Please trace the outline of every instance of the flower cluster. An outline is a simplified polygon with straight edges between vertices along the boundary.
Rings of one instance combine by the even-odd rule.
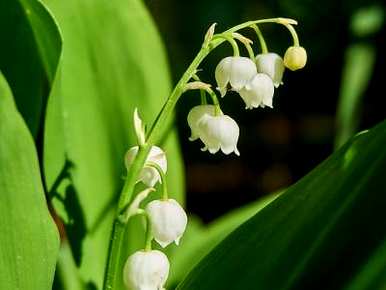
[[[297,45],[288,48],[283,59],[280,55],[267,51],[265,41],[263,47],[265,48],[263,52],[254,57],[252,49],[250,46],[251,41],[238,33],[234,33],[226,36],[228,41],[235,41],[228,38],[233,37],[241,41],[248,47],[250,53],[249,57],[238,56],[238,48],[234,56],[229,56],[222,59],[218,64],[215,70],[215,77],[217,84],[217,89],[223,98],[229,89],[238,93],[244,102],[246,109],[273,107],[273,102],[274,90],[282,84],[282,80],[285,68],[292,70],[296,70],[304,67],[307,59],[306,52],[304,48]],[[203,151],[207,150],[213,154],[220,150],[226,154],[234,153],[239,156],[237,145],[239,134],[239,128],[237,124],[231,117],[224,115],[219,106],[217,98],[213,96],[214,92],[205,87],[202,87],[211,94],[213,100],[215,100],[213,105],[202,104],[192,108],[188,115],[187,120],[192,133],[190,139],[192,141],[199,139],[204,143]]]
[[[147,240],[147,247],[143,250],[137,251],[128,258],[125,264],[123,272],[123,279],[126,286],[131,290],[162,290],[169,273],[170,266],[167,256],[160,251],[151,249],[151,241],[154,239],[163,249],[174,241],[177,246],[187,226],[187,216],[184,210],[176,200],[168,198],[165,186],[166,180],[163,178],[167,170],[167,161],[165,152],[160,147],[152,146],[146,160],[145,165],[140,172],[138,180],[150,188],[154,187],[158,182],[163,183],[164,187],[163,198],[154,200],[148,203],[144,209],[139,208],[140,204],[147,196],[150,191],[146,190],[138,194],[136,198],[128,209],[128,215],[142,214],[146,216],[149,228]],[[135,146],[128,150],[125,157],[126,166],[128,170],[133,163],[138,153],[139,147]]]
[[[137,137],[138,145],[128,150],[125,157],[125,162],[128,172],[134,167],[141,170],[138,174],[134,175],[138,182],[142,182],[148,188],[138,194],[129,204],[121,218],[125,223],[132,215],[142,215],[146,217],[147,226],[145,247],[128,257],[123,270],[123,279],[127,288],[131,290],[163,290],[169,274],[170,265],[167,256],[160,251],[151,249],[153,239],[163,248],[174,242],[177,246],[185,231],[188,219],[184,210],[177,201],[168,197],[166,180],[167,162],[166,154],[161,148],[154,145],[146,137],[145,126],[135,109],[134,116],[134,126]],[[306,50],[300,46],[296,33],[291,24],[297,24],[293,20],[278,18],[276,22],[285,25],[293,35],[294,45],[288,48],[283,58],[278,54],[269,52],[259,29],[254,23],[249,26],[256,30],[263,51],[255,57],[252,47],[252,41],[236,32],[227,32],[220,34],[214,34],[214,24],[210,28],[205,37],[203,48],[209,48],[211,42],[223,38],[233,46],[234,55],[223,58],[218,64],[215,70],[215,77],[217,84],[217,88],[222,98],[231,90],[238,93],[244,102],[246,109],[273,107],[273,101],[274,91],[281,85],[285,68],[292,70],[297,70],[305,66],[307,58]],[[184,84],[181,92],[197,89],[201,90],[201,104],[192,108],[186,118],[191,131],[190,141],[200,139],[204,145],[202,151],[208,151],[213,154],[221,150],[225,154],[233,153],[240,155],[237,145],[240,131],[237,122],[222,111],[215,91],[211,90],[211,85],[202,82],[195,72],[191,71],[188,78],[195,80]],[[143,208],[139,207],[157,183],[162,184],[162,198],[149,201]],[[240,56],[236,40],[241,41],[246,47],[249,57]],[[135,167],[140,152],[143,152],[141,162],[146,158],[143,168]],[[211,97],[213,104],[207,104],[206,94]]]

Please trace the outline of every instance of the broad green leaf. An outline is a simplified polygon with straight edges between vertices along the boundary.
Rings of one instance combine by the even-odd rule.
[[[138,0],[131,1],[117,0],[108,1],[96,0],[76,1],[44,0],[57,20],[62,32],[64,46],[61,58],[59,74],[48,103],[46,123],[44,161],[46,182],[52,195],[54,207],[65,222],[75,260],[80,267],[81,276],[84,281],[94,283],[99,289],[102,283],[113,214],[125,173],[123,158],[126,150],[135,144],[135,137],[133,125],[133,114],[135,106],[146,123],[150,125],[170,93],[170,79],[164,49],[154,25],[142,2]],[[183,181],[182,164],[176,141],[176,132],[172,130],[162,147],[166,150],[168,159],[168,175],[171,195],[183,202]],[[127,252],[122,258],[122,263],[133,250],[143,246],[143,228],[139,220],[130,225],[140,231],[128,230]]]
[[[202,225],[197,218],[191,217],[185,233],[182,242],[178,247],[178,251],[176,255],[171,258],[171,265],[169,281],[170,285],[173,285],[182,280],[202,258],[206,256],[212,249],[228,235],[239,226],[253,216],[278,197],[279,194],[275,193],[258,200],[241,208],[235,210],[219,218],[207,226]]]
[[[233,232],[208,255],[198,265],[179,286],[179,290],[198,289],[202,290],[231,289],[273,289],[277,290],[290,289],[342,289],[365,262],[373,251],[379,247],[386,237],[386,183],[385,179],[386,161],[386,121],[374,128],[359,134],[310,173],[286,191],[278,198]]]
[[[45,104],[49,93],[49,88],[54,78],[59,57],[61,45],[61,38],[57,27],[53,19],[43,4],[35,0],[5,0],[0,2],[0,34],[1,38],[0,55],[0,68],[7,79],[12,90],[18,108],[25,120],[33,136],[36,137],[42,125]]]
[[[14,103],[12,94],[4,77],[0,72],[0,201],[0,289],[47,290],[51,289],[59,246],[59,234],[47,207],[41,180],[38,161],[33,139],[26,126]]]

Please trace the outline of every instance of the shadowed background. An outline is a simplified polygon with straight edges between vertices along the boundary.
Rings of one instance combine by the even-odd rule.
[[[384,76],[385,56],[384,29],[382,25],[384,9],[380,1],[296,1],[292,0],[278,1],[239,1],[219,0],[190,2],[167,0],[168,1],[145,1],[159,28],[167,49],[174,83],[178,80],[200,48],[205,30],[214,22],[218,23],[216,30],[220,32],[234,25],[248,20],[281,16],[298,20],[297,30],[301,43],[308,51],[308,63],[304,69],[294,72],[286,70],[283,79],[284,85],[275,90],[274,108],[257,109],[246,111],[242,100],[236,93],[230,92],[221,101],[222,110],[237,121],[240,127],[239,149],[242,156],[225,156],[221,153],[214,155],[199,150],[202,146],[199,141],[188,142],[190,131],[185,120],[190,108],[200,103],[199,92],[189,93],[179,102],[177,120],[186,169],[187,185],[187,206],[189,211],[199,215],[206,223],[230,210],[271,192],[284,188],[298,180],[323,160],[333,151],[337,128],[337,103],[340,95],[349,95],[353,80],[349,81],[342,87],[343,74],[359,74],[362,92],[358,98],[363,98],[354,119],[358,121],[358,131],[371,127],[385,118],[381,83]],[[274,24],[267,24],[260,27],[266,39],[269,50],[282,55],[291,43],[291,36],[285,28]],[[212,54],[202,66],[201,79],[214,85],[214,68],[221,58],[232,54],[231,47],[224,45]],[[253,39],[255,52],[260,48],[253,32],[244,29],[243,33]],[[364,65],[364,77],[354,70]]]

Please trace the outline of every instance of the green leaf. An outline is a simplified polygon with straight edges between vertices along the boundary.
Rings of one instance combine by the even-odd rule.
[[[57,65],[59,58],[61,46],[61,38],[57,26],[48,11],[41,2],[34,0],[6,0],[0,2],[0,33],[2,41],[0,48],[0,68],[7,79],[11,88],[18,108],[25,120],[33,136],[36,137],[42,125],[44,110],[51,84],[55,75]]]
[[[370,255],[386,239],[386,183],[384,174],[386,169],[386,121],[374,128],[356,136],[338,151],[253,217],[232,233],[211,252],[188,276],[179,286],[178,290],[198,289],[202,290],[229,289],[273,289],[277,290],[290,289],[342,289],[367,260]]]
[[[252,203],[224,215],[207,226],[203,226],[196,217],[190,217],[186,232],[180,245],[176,248],[175,253],[170,259],[171,265],[169,280],[170,285],[173,285],[182,280],[192,269],[203,258],[228,235],[239,226],[253,216],[278,197],[279,193],[275,193],[262,198]]]
[[[123,183],[125,172],[123,158],[126,150],[135,144],[136,140],[133,125],[133,108],[138,107],[140,115],[149,126],[170,93],[170,79],[164,49],[154,25],[142,2],[138,0],[129,1],[121,0],[104,1],[100,0],[69,1],[47,0],[45,2],[51,10],[56,18],[63,34],[64,44],[57,81],[48,101],[45,137],[44,165],[46,181],[56,210],[65,222],[75,260],[80,267],[81,276],[84,281],[93,283],[100,288],[102,283],[109,239],[116,202]],[[171,195],[182,202],[184,193],[182,164],[177,142],[175,129],[171,131],[162,147],[167,152],[168,162],[168,175]],[[122,263],[133,250],[143,246],[143,227],[140,220],[136,220],[130,226],[139,230],[133,235],[133,229],[128,230],[127,252],[122,257]],[[72,225],[73,235],[68,229]]]
[[[386,240],[372,253],[367,262],[362,265],[361,266],[358,273],[354,277],[350,283],[350,285],[344,290],[372,290],[376,289],[385,290],[386,288]]]
[[[335,143],[335,147],[338,148],[344,144],[347,140],[357,132],[360,121],[362,100],[373,72],[376,56],[374,45],[363,43],[351,44],[346,50],[345,55],[345,63],[343,69],[338,106],[337,113],[337,130]]]
[[[38,162],[32,136],[15,106],[11,92],[6,81],[0,72],[0,192],[0,289],[47,290],[51,289],[59,246],[59,234],[48,210],[41,181]]]
[[[357,132],[360,122],[362,101],[373,72],[376,59],[376,48],[369,40],[350,44],[345,51],[345,58],[343,70],[336,118],[336,125],[337,129],[335,141],[335,147],[338,148]],[[384,11],[382,7],[374,6],[362,8],[352,15],[351,20],[351,32],[355,38],[372,35],[381,29],[384,18]]]

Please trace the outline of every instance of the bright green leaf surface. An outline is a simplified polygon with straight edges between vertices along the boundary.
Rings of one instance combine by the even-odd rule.
[[[201,262],[178,287],[179,290],[253,289],[270,290],[297,289],[342,289],[361,268],[386,237],[386,183],[385,179],[386,161],[386,123],[384,122],[373,129],[358,135],[305,177],[232,233]]]
[[[271,202],[278,197],[278,194],[273,194],[262,198],[248,205],[224,215],[207,226],[200,224],[198,220],[194,218],[190,218],[186,233],[185,233],[181,243],[176,249],[176,255],[171,258],[171,265],[169,283],[172,285],[179,281],[181,281],[200,260],[204,257],[220,242],[228,235],[239,226],[257,213]]]
[[[125,151],[131,146],[136,145],[132,121],[134,108],[138,106],[140,114],[149,125],[156,116],[170,91],[170,79],[163,46],[153,23],[141,1],[137,0],[132,1],[116,0],[108,1],[46,0],[45,2],[56,18],[62,31],[64,47],[60,65],[60,72],[49,100],[46,123],[45,142],[45,174],[49,189],[56,193],[53,202],[56,209],[65,222],[76,261],[80,266],[81,276],[85,282],[91,282],[99,287],[102,283],[114,208],[125,174],[123,159]],[[179,152],[177,148],[176,134],[173,130],[163,147],[166,151],[168,159],[168,175],[171,195],[183,202],[183,170]],[[143,246],[143,235],[128,230],[127,252],[121,259],[127,258],[128,253]],[[143,231],[142,224],[138,221],[131,226]],[[61,172],[65,180],[57,180]],[[69,165],[63,172],[65,164]]]
[[[0,74],[0,191],[0,289],[45,290],[51,289],[59,246],[59,234],[48,210],[41,181],[38,162],[33,140],[21,116],[17,110],[10,90],[2,74]]]

